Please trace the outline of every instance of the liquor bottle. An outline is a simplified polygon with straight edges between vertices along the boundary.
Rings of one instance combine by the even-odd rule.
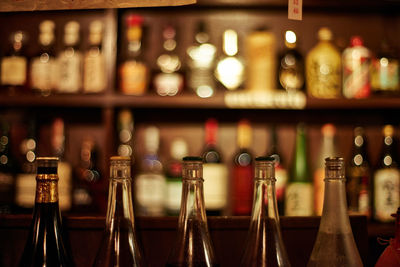
[[[253,191],[253,159],[252,153],[250,151],[252,140],[252,131],[250,121],[244,119],[238,122],[237,137],[238,150],[234,157],[232,175],[233,190],[232,195],[233,201],[232,205],[233,215],[250,215],[251,211]]]
[[[11,46],[9,50],[1,60],[0,68],[1,72],[0,79],[2,87],[6,88],[9,94],[14,94],[20,91],[24,91],[28,85],[28,60],[24,50],[25,48],[25,43],[27,39],[27,34],[22,31],[17,31],[10,34]]]
[[[389,244],[383,252],[374,266],[376,267],[399,266],[400,266],[400,208],[398,208],[396,214],[392,214],[395,218],[395,226],[396,224],[395,237],[391,239]]]
[[[105,65],[105,60],[104,55],[102,50],[103,28],[103,23],[99,20],[95,20],[90,23],[89,28],[89,36],[88,40],[90,46],[86,52],[85,52],[83,64],[83,93],[96,93],[103,92],[107,85],[107,75]]]
[[[74,181],[72,197],[73,203],[72,210],[75,212],[81,212],[88,213],[88,211],[94,213],[99,212],[100,206],[97,200],[96,188],[96,184],[98,184],[102,176],[97,164],[97,156],[98,154],[97,147],[94,140],[92,136],[88,136],[83,139],[81,146],[80,153],[80,157],[79,164],[75,171],[75,181]]]
[[[297,49],[297,39],[296,35],[293,31],[289,30],[285,32],[285,49],[279,57],[278,68],[278,74],[279,84],[281,88],[285,89],[289,93],[301,91],[304,89],[305,78],[304,69],[304,59],[301,53]]]
[[[202,158],[198,157],[186,157],[183,159],[182,182],[182,198],[178,224],[177,236],[169,255],[166,266],[170,267],[193,266],[201,266],[210,267],[219,266],[216,259],[208,229],[207,220],[204,204],[203,182],[202,169]]]
[[[167,190],[165,203],[165,208],[168,215],[171,215],[178,216],[181,204],[182,182],[182,160],[188,153],[188,149],[187,144],[185,140],[181,138],[177,138],[172,141],[171,145],[170,152],[171,159],[167,166],[166,175],[166,188]]]
[[[127,45],[123,60],[119,67],[119,80],[120,91],[125,94],[138,95],[143,95],[147,91],[148,87],[149,70],[143,59],[142,46],[142,37],[143,17],[132,14],[126,17],[126,35]]]
[[[374,211],[373,215],[374,219],[380,222],[389,222],[395,219],[390,215],[395,212],[400,205],[400,194],[399,190],[400,184],[400,176],[399,163],[397,153],[397,143],[394,134],[394,129],[392,125],[386,125],[383,129],[383,134],[384,138],[378,165],[374,173],[373,182],[373,207]]]
[[[324,193],[324,180],[325,174],[324,175],[325,166],[325,158],[330,157],[337,156],[336,146],[335,139],[336,131],[336,127],[332,124],[329,123],[322,126],[321,131],[322,136],[322,140],[317,160],[316,159],[316,164],[314,167],[314,212],[317,216],[321,216],[323,207]]]
[[[306,58],[306,79],[307,91],[310,96],[318,98],[338,98],[341,94],[341,54],[332,42],[332,31],[328,28],[324,27],[319,29],[318,36],[319,41],[317,45],[311,49]]]
[[[371,78],[371,87],[372,93],[376,94],[399,93],[400,87],[400,66],[399,59],[396,55],[396,52],[389,45],[387,41],[383,40],[381,43],[381,48],[376,57],[372,59]]]
[[[58,193],[59,195],[59,206],[62,211],[71,209],[72,199],[71,201],[72,179],[72,169],[70,163],[66,161],[64,157],[65,149],[65,127],[64,120],[58,117],[53,120],[52,127],[51,146],[53,150],[53,154],[59,158],[58,167],[58,174],[60,178],[59,184],[60,188]]]
[[[27,211],[34,207],[35,200],[36,184],[35,180],[36,172],[36,150],[37,146],[36,131],[36,120],[33,116],[28,123],[28,130],[26,138],[22,142],[20,146],[23,157],[23,162],[19,172],[16,177],[16,189],[15,202],[20,209],[20,211]]]
[[[154,126],[150,126],[145,129],[144,143],[145,149],[144,157],[141,163],[140,168],[134,182],[137,214],[143,216],[160,216],[164,215],[165,198],[166,188],[166,180],[163,169],[163,166],[159,158],[158,153],[160,139],[159,129]]]
[[[227,206],[228,190],[228,171],[226,166],[223,162],[221,154],[216,147],[217,141],[218,122],[214,119],[208,119],[205,124],[205,148],[203,154],[203,171],[204,185],[205,205],[206,211],[208,215],[222,215]]]
[[[188,69],[187,74],[187,83],[188,87],[196,93],[200,97],[205,98],[210,97],[214,95],[216,91],[216,86],[215,79],[213,73],[215,63],[216,53],[216,47],[209,41],[210,37],[206,29],[204,21],[197,22],[195,37],[194,38],[195,40],[194,44],[189,47],[186,52],[188,57],[187,62]]]
[[[285,194],[288,181],[288,172],[284,165],[284,160],[282,154],[279,150],[278,139],[278,135],[277,130],[274,125],[271,130],[271,148],[269,152],[268,151],[269,156],[274,158],[275,168],[275,176],[277,180],[275,184],[277,204],[278,208],[279,215],[284,216],[285,198]]]
[[[62,223],[59,206],[58,184],[59,178],[57,174],[57,170],[58,158],[54,157],[38,157],[36,161],[37,165],[35,206],[33,213],[33,217],[24,251],[19,264],[20,267],[33,266],[73,266],[72,258],[67,251],[63,238],[63,232]]]
[[[64,48],[58,56],[58,72],[59,76],[58,85],[58,93],[78,93],[82,88],[82,54],[79,49],[80,31],[80,24],[75,21],[70,21],[65,25],[64,32]]]
[[[106,217],[106,224],[102,239],[93,265],[94,267],[111,266],[135,266],[133,267],[145,266],[143,254],[138,242],[138,238],[135,231],[134,209],[132,204],[131,181],[131,162],[129,157],[115,156],[110,158],[110,177],[109,182],[108,205]]]
[[[126,156],[131,157],[131,158],[133,162],[133,135],[134,125],[132,112],[128,109],[124,109],[119,112],[118,116],[117,125],[119,143],[118,148],[118,155],[121,156]]]
[[[363,265],[353,236],[347,211],[345,183],[345,171],[343,158],[337,157],[331,157],[326,159],[325,188],[323,211],[317,236],[307,267],[320,266],[357,266],[362,267]]]
[[[347,48],[343,51],[343,60],[342,58],[343,66],[343,96],[347,98],[365,98],[370,96],[371,90],[370,78],[370,74],[371,52],[367,48],[363,46],[363,39],[359,36],[353,36],[351,39],[351,46]]]
[[[354,130],[353,146],[350,161],[347,165],[346,176],[346,187],[349,215],[355,214],[362,215],[369,217],[371,216],[371,169],[369,161],[369,157],[367,151],[367,140],[362,127],[356,127]]]
[[[159,70],[154,76],[153,81],[154,87],[158,95],[165,96],[173,96],[179,93],[183,90],[184,82],[184,77],[181,71],[182,63],[180,58],[176,51],[177,43],[177,37],[176,39],[177,32],[176,28],[171,25],[167,25],[163,30],[162,34],[164,39],[163,46],[164,51],[158,57],[156,61]]]
[[[1,121],[0,130],[0,213],[11,213],[13,209],[14,197],[15,183],[14,176],[16,173],[16,168],[17,168],[13,153],[12,154],[11,139],[11,124],[6,121]]]
[[[275,159],[272,157],[258,157],[255,161],[254,190],[253,205],[250,220],[250,226],[248,232],[246,241],[240,263],[240,266],[291,266],[288,257],[283,241],[281,233],[275,191],[275,183],[276,181],[274,169],[274,163]]]
[[[245,39],[246,55],[246,90],[255,91],[271,92],[276,89],[276,38],[273,32],[265,28],[261,28],[253,31],[248,34]]]
[[[238,55],[238,37],[237,32],[231,29],[229,29],[224,31],[223,36],[223,57],[218,60],[214,74],[218,81],[228,90],[235,90],[241,87],[245,79],[245,69],[243,61]]]
[[[285,194],[285,216],[309,216],[313,215],[313,187],[309,167],[307,151],[306,132],[304,124],[301,123],[297,125],[296,138],[296,144],[294,157],[290,171],[288,183]]]
[[[57,87],[57,78],[53,70],[57,68],[56,63],[54,47],[55,37],[54,33],[55,29],[55,25],[54,21],[50,20],[45,20],[40,23],[39,28],[39,37],[38,39],[40,47],[39,53],[31,60],[30,72],[31,84],[31,88],[36,92],[44,96],[50,95]]]

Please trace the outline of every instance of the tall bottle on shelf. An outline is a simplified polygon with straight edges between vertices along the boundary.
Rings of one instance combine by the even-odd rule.
[[[82,88],[82,69],[83,57],[82,53],[79,48],[80,36],[80,24],[76,21],[70,21],[65,24],[64,31],[64,48],[58,56],[58,73],[59,77],[57,85],[58,85],[58,93],[78,93]]]
[[[110,177],[109,184],[108,205],[106,217],[106,224],[102,240],[95,259],[93,266],[97,267],[108,266],[136,266],[134,267],[146,266],[141,248],[140,248],[135,230],[134,210],[133,209],[131,187],[131,162],[129,157],[115,156],[110,158]]]
[[[182,63],[180,58],[176,51],[177,45],[177,28],[171,25],[167,25],[163,30],[162,34],[164,39],[163,46],[163,51],[156,61],[159,69],[154,76],[153,81],[154,87],[158,95],[165,96],[173,96],[179,93],[183,90],[184,84],[184,77],[181,71]]]
[[[363,127],[356,127],[354,130],[354,134],[351,157],[346,170],[346,188],[349,214],[360,214],[369,217],[371,216],[371,168],[367,148],[367,141]]]
[[[274,165],[276,159],[272,157],[258,157],[255,161],[254,188],[254,192],[252,210],[250,220],[250,225],[246,241],[240,263],[240,266],[252,267],[253,266],[291,266],[288,257],[283,241],[280,229],[279,217],[276,199],[275,182],[276,182]]]
[[[164,215],[165,198],[166,188],[166,179],[164,172],[163,165],[158,155],[160,136],[159,129],[154,126],[150,126],[145,129],[144,143],[145,149],[144,159],[142,159],[138,173],[135,178],[134,185],[135,190],[136,210],[138,215],[151,216],[160,216]]]
[[[149,70],[143,58],[143,49],[142,45],[143,33],[143,17],[135,14],[131,14],[126,17],[125,22],[126,45],[122,60],[119,66],[119,88],[122,93],[133,95],[141,95],[145,94],[148,88]]]
[[[316,46],[311,49],[306,58],[306,79],[307,91],[310,96],[318,98],[338,98],[341,94],[341,70],[342,66],[341,55],[337,48],[332,44],[333,34],[329,28],[324,27],[319,29],[318,36],[319,41]]]
[[[205,23],[201,21],[197,23],[195,37],[195,43],[188,48],[187,51],[188,59],[187,63],[188,67],[187,76],[187,83],[188,87],[196,93],[200,97],[204,98],[213,96],[216,92],[216,86],[215,79],[213,73],[215,61],[216,53],[216,47],[209,41],[210,37],[206,29]]]
[[[187,144],[185,140],[181,138],[177,138],[172,141],[170,151],[171,160],[168,163],[166,171],[166,201],[165,207],[167,215],[179,215],[180,205],[181,207],[182,181],[182,160],[188,153],[188,149]]]
[[[394,134],[394,127],[391,125],[385,125],[382,132],[384,137],[379,160],[378,165],[375,170],[373,180],[373,218],[380,222],[389,222],[395,219],[390,215],[395,212],[400,205],[400,174],[398,157],[397,152],[397,143]]]
[[[284,89],[288,92],[291,93],[300,91],[304,89],[305,78],[304,69],[304,59],[300,52],[297,49],[297,36],[293,31],[289,30],[285,32],[285,50],[280,54],[278,64],[278,72],[279,86]]]
[[[325,188],[323,212],[316,240],[307,267],[320,266],[353,266],[362,267],[363,265],[353,235],[347,211],[345,181],[345,171],[343,158],[337,157],[331,157],[326,159],[325,176]]]
[[[316,215],[321,216],[323,207],[324,193],[324,182],[325,172],[324,174],[325,166],[325,158],[335,156],[337,155],[335,139],[336,131],[336,127],[332,124],[329,123],[322,126],[321,130],[322,136],[322,140],[316,164],[314,167],[314,211]]]
[[[186,157],[183,159],[182,182],[182,198],[178,224],[177,236],[169,255],[166,266],[170,267],[193,266],[201,266],[210,267],[219,266],[216,259],[208,229],[207,220],[204,203],[203,179],[202,166],[202,158],[198,157]]]
[[[233,190],[232,195],[233,200],[232,205],[233,215],[249,215],[251,212],[253,189],[253,170],[254,172],[253,163],[253,157],[251,151],[250,152],[252,141],[252,129],[249,121],[244,119],[239,121],[237,132],[237,142],[239,150],[235,153],[232,173]]]
[[[55,25],[54,21],[50,20],[45,20],[40,23],[39,28],[39,35],[38,39],[40,47],[40,51],[31,61],[30,66],[30,70],[31,88],[35,91],[42,95],[46,96],[52,93],[57,87],[57,77],[54,73],[54,69],[57,69],[56,60],[54,47],[55,41]]]
[[[9,49],[3,57],[2,57],[0,65],[0,81],[2,86],[7,90],[9,94],[14,94],[25,90],[28,86],[28,59],[25,53],[25,44],[27,40],[27,34],[22,31],[16,31],[10,34],[10,40],[11,44]]]
[[[106,89],[107,83],[107,77],[104,54],[102,49],[103,31],[104,26],[102,21],[99,20],[95,20],[90,23],[89,28],[89,33],[88,40],[90,45],[88,49],[85,53],[83,61],[83,93],[98,93],[102,92]]]
[[[215,76],[222,86],[228,90],[234,90],[239,89],[242,85],[245,79],[245,69],[243,61],[238,54],[239,51],[238,46],[238,35],[236,31],[232,29],[226,29],[223,34],[223,56],[218,60],[215,71]]]
[[[309,167],[307,150],[306,133],[305,125],[302,123],[297,124],[295,152],[289,175],[289,179],[285,194],[285,216],[309,216],[313,215],[313,188],[311,174]]]
[[[63,232],[62,223],[59,206],[58,184],[59,178],[57,174],[58,157],[38,157],[36,161],[37,165],[35,207],[34,206],[33,217],[24,251],[18,265],[22,267],[31,266],[73,266],[73,261],[66,248],[66,245],[63,240]]]
[[[208,215],[222,215],[227,207],[228,197],[228,171],[226,166],[223,162],[222,156],[217,147],[218,121],[212,118],[206,121],[205,128],[205,148],[202,156],[204,161],[203,168],[204,187],[205,203],[205,207]]]

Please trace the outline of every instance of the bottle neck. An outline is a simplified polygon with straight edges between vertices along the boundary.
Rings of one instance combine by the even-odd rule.
[[[38,173],[36,177],[37,184],[36,187],[36,193],[35,202],[36,204],[53,203],[58,203],[59,199],[58,192],[58,182],[59,178],[58,177],[57,172],[54,172],[53,168],[38,168]],[[57,171],[57,168],[54,169]]]
[[[295,157],[293,161],[291,180],[294,181],[304,182],[308,182],[310,178],[308,166],[307,156],[306,145],[306,139],[304,129],[298,129],[296,137],[296,142]]]

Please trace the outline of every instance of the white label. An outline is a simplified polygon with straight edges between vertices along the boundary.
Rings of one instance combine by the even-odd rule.
[[[29,208],[33,207],[35,202],[36,184],[35,174],[26,174],[22,173],[17,175],[16,180],[16,203],[20,206]]]
[[[309,216],[313,215],[313,189],[312,184],[308,183],[300,183],[297,182],[289,184],[286,190],[285,213],[286,216]]]
[[[400,204],[400,198],[399,194],[400,178],[399,170],[392,168],[382,169],[378,170],[375,174],[374,181],[374,196],[375,218],[378,220],[383,222],[386,221],[391,221],[395,219],[390,215],[397,212],[396,211]]]
[[[302,0],[289,0],[288,7],[288,19],[295,20],[302,20]]]
[[[48,56],[46,61],[39,57],[37,57],[32,60],[31,67],[31,84],[32,88],[42,91],[49,91],[56,88],[57,78],[58,77],[53,73],[56,68],[56,63],[54,59]]]
[[[166,205],[166,209],[172,212],[177,213],[179,212],[181,204],[182,188],[182,182],[177,180],[178,181],[168,181],[167,184],[167,192]]]
[[[27,68],[27,62],[26,58],[22,57],[13,56],[11,57],[4,57],[1,62],[1,83],[4,85],[15,85],[13,86],[21,85],[25,84],[26,80]]]
[[[222,164],[214,163],[207,163],[203,165],[204,190],[204,197],[206,209],[214,210],[217,209],[223,209],[226,207],[227,203],[228,176],[228,172],[226,166]]]
[[[137,176],[135,180],[135,193],[137,202],[138,210],[138,214],[141,215],[159,216],[163,215],[165,200],[166,184],[165,177],[161,175],[148,173],[149,174],[142,174]]]
[[[106,86],[106,74],[105,70],[104,57],[100,51],[97,55],[93,55],[90,50],[85,56],[84,65],[84,82],[83,89],[84,87],[84,92],[89,93],[96,93],[100,92],[104,90]]]
[[[64,93],[77,93],[82,86],[81,68],[82,60],[82,56],[79,52],[72,49],[67,49],[60,55],[58,63],[59,72],[59,76],[58,91]]]

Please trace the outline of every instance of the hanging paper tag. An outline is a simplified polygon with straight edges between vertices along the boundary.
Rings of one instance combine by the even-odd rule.
[[[289,0],[288,5],[288,19],[295,20],[302,20],[302,0]]]

